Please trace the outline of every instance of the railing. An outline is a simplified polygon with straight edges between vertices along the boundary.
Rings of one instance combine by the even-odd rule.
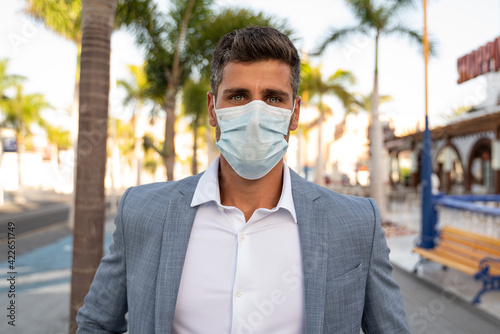
[[[369,197],[369,189],[368,187],[356,186],[343,186],[335,185],[329,184],[331,185],[327,185],[327,188],[341,194],[362,197]]]
[[[458,195],[450,196],[438,195],[434,197],[434,204],[438,214],[438,222],[436,228],[437,232],[445,225],[460,228],[472,232],[496,238],[500,238],[500,194],[492,195]]]

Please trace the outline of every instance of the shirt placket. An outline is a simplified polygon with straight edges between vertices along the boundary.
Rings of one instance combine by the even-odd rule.
[[[251,308],[254,292],[252,292],[251,279],[251,238],[248,233],[252,225],[238,225],[242,228],[236,230],[237,247],[237,251],[235,271],[232,299],[232,321],[231,334],[252,333],[253,331],[246,318],[251,310]],[[239,214],[232,217],[238,216],[239,223],[243,222],[245,224],[243,214],[239,212]]]

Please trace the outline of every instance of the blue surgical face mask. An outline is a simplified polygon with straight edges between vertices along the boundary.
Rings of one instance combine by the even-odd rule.
[[[290,120],[295,108],[291,110],[271,106],[260,100],[255,100],[245,105],[215,110],[215,99],[214,108],[221,134],[216,146],[224,157],[239,176],[246,179],[253,180],[261,178],[271,171],[283,157],[288,147],[288,143],[284,138],[289,129]]]

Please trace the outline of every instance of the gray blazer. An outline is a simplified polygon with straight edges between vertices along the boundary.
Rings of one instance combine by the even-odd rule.
[[[377,206],[373,200],[341,195],[318,186],[305,180],[291,170],[292,193],[296,209],[302,253],[305,290],[305,313],[306,333],[344,333],[359,334],[361,326],[365,333],[409,333],[399,288],[392,276],[392,268]],[[124,332],[128,329],[125,315],[128,311],[129,334],[171,333],[176,300],[189,238],[196,211],[190,205],[200,174],[180,181],[153,184],[129,188],[122,197],[115,220],[116,227],[109,253],[102,260],[83,306],[77,314],[78,333],[103,333]]]

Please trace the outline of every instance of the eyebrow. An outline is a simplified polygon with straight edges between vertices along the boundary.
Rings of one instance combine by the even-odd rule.
[[[281,97],[288,98],[291,96],[288,92],[278,89],[265,89],[264,91],[265,95],[276,95]],[[222,91],[222,95],[240,93],[249,93],[249,90],[245,88],[230,88]]]
[[[286,97],[286,98],[290,97],[290,94],[287,92],[282,90],[276,89],[267,89],[264,91],[266,94],[267,95],[276,95],[282,97]]]
[[[249,91],[248,89],[242,88],[232,88],[228,89],[224,89],[222,92],[223,95],[227,94],[242,93],[248,93]]]

